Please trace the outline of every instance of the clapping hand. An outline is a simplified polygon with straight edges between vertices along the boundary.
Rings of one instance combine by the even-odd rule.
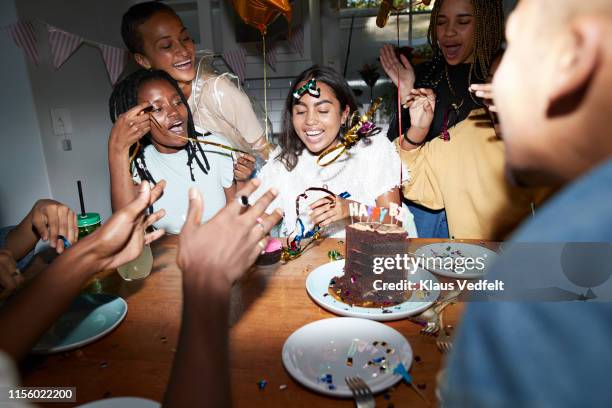
[[[395,85],[400,87],[400,96],[402,101],[406,100],[414,86],[415,80],[415,73],[413,68],[408,59],[400,53],[399,60],[396,54],[395,47],[386,43],[381,50],[380,55],[381,64],[386,73]]]
[[[131,203],[114,213],[110,219],[94,232],[82,239],[95,242],[93,254],[98,264],[98,270],[112,269],[127,263],[137,258],[141,253],[144,246],[161,237],[166,231],[160,229],[150,233],[145,232],[147,228],[162,218],[166,214],[163,209],[149,215],[145,212],[161,195],[166,184],[162,179],[152,190],[147,180],[141,183],[138,195]]]
[[[436,103],[436,95],[432,89],[426,89],[421,88],[412,90],[404,105],[408,107],[410,112],[411,126],[421,129],[429,129],[433,120]]]

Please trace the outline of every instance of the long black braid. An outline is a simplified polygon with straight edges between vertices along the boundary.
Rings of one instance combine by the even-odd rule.
[[[202,136],[195,129],[193,118],[186,99],[177,82],[168,74],[164,71],[158,70],[146,70],[142,69],[132,73],[116,85],[109,100],[109,108],[111,121],[114,123],[119,116],[138,104],[138,92],[141,86],[146,83],[155,80],[165,80],[171,84],[177,91],[183,104],[187,107],[188,115],[188,136],[191,140],[184,146],[187,152],[188,158],[187,165],[190,170],[191,181],[195,181],[193,169],[194,159],[204,174],[208,174],[210,166],[206,156],[200,144],[196,141],[198,136]],[[129,150],[129,156],[132,160],[131,165],[135,169],[141,180],[146,180],[154,184],[156,182],[147,168],[144,155],[144,150],[147,145],[151,144],[151,134],[147,133],[139,142],[132,145]],[[197,156],[199,151],[201,158]]]

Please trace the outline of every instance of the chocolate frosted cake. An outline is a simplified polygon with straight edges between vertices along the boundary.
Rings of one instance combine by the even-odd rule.
[[[374,274],[374,258],[395,258],[397,254],[403,255],[407,252],[408,238],[406,231],[400,226],[391,224],[369,223],[358,223],[347,226],[346,231],[345,264],[343,276],[332,279],[329,286],[329,293],[346,304],[365,307],[386,307],[396,305],[403,302],[410,297],[410,293],[406,291],[390,290],[374,290],[374,282],[378,280],[387,283],[399,283],[408,278],[408,271],[403,269],[386,269],[380,274]]]

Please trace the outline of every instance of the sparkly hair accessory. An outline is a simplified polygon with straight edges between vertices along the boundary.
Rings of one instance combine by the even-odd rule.
[[[330,165],[337,160],[360,140],[380,133],[381,129],[377,127],[372,121],[372,118],[382,101],[382,100],[379,96],[372,104],[369,110],[364,115],[357,117],[354,113],[351,120],[352,126],[344,136],[342,141],[337,145],[326,150],[320,154],[316,163],[323,167]],[[327,156],[338,151],[332,159],[322,160]]]
[[[318,98],[320,97],[320,90],[317,86],[315,78],[312,78],[304,85],[298,89],[293,93],[293,97],[298,100],[305,94],[307,93],[313,97]]]

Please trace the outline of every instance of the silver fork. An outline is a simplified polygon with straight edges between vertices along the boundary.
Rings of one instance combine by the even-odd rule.
[[[351,391],[355,400],[357,408],[375,408],[376,404],[372,393],[369,387],[362,378],[357,376],[358,377],[346,377],[345,381],[347,385]]]
[[[442,327],[441,318],[443,310],[450,305],[455,301],[456,297],[452,298],[444,301],[437,306],[433,308],[432,312],[436,315],[434,318],[426,322],[425,327],[420,331],[422,335],[435,336],[439,332]]]
[[[449,326],[445,327],[443,323],[443,318],[440,314],[440,327],[441,327],[438,338],[436,340],[436,345],[439,351],[444,354],[449,353],[452,349],[452,341],[451,336],[447,333],[447,329],[451,327]]]

